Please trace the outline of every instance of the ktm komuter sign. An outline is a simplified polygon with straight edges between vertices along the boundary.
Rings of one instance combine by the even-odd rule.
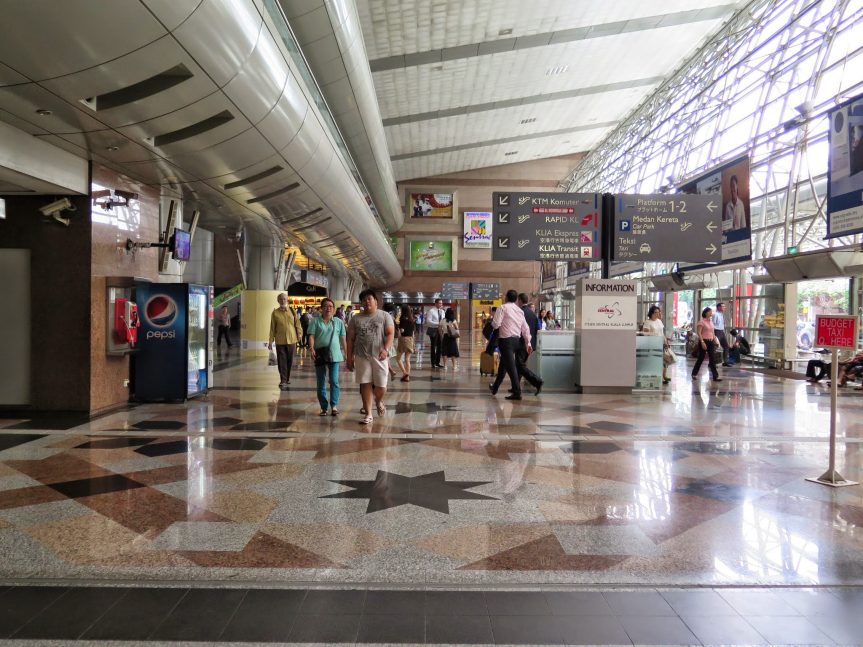
[[[492,253],[492,260],[546,260],[565,261],[578,259],[591,261],[600,259],[601,203],[599,193],[504,193],[494,192],[493,196],[494,230]]]

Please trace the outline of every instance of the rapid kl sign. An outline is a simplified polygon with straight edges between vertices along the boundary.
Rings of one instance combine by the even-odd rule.
[[[857,342],[857,329],[858,317],[851,315],[818,315],[816,319],[816,346],[856,350]]]

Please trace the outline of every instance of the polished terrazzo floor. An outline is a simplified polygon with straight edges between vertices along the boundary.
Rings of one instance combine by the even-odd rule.
[[[262,360],[225,355],[209,396],[181,404],[144,404],[85,423],[64,419],[0,420],[0,576],[7,580],[49,578],[235,581],[330,584],[385,583],[424,585],[842,585],[863,583],[863,486],[832,489],[803,480],[826,470],[829,402],[827,387],[740,369],[727,369],[722,383],[690,382],[686,366],[678,363],[672,384],[661,391],[626,395],[578,395],[549,391],[513,403],[489,394],[475,355],[465,352],[457,371],[431,371],[419,362],[411,383],[395,382],[387,400],[389,411],[368,428],[358,424],[359,399],[350,374],[345,374],[340,418],[319,418],[310,363],[301,357],[288,392],[278,391],[276,371]],[[863,480],[861,395],[849,390],[841,395],[837,468],[848,479]]]

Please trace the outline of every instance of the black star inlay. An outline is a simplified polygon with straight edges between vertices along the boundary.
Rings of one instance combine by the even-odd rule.
[[[411,504],[439,512],[449,514],[448,500],[488,499],[497,500],[496,498],[466,490],[491,482],[455,481],[446,481],[443,471],[412,477],[408,477],[379,470],[374,480],[339,480],[331,482],[355,488],[351,491],[328,495],[320,498],[368,498],[369,502],[366,512],[370,513],[407,504]]]

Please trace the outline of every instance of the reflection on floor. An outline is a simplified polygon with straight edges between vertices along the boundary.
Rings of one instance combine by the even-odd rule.
[[[457,371],[417,368],[410,383],[394,382],[387,398],[388,411],[368,427],[359,425],[359,399],[350,374],[344,372],[341,417],[319,417],[311,362],[300,356],[289,391],[279,392],[277,372],[262,358],[227,362],[209,395],[183,404],[143,404],[90,422],[0,420],[0,574],[6,578],[91,578],[125,580],[223,580],[318,584],[383,583],[442,585],[839,585],[863,583],[863,486],[833,490],[804,480],[826,470],[829,403],[826,387],[735,369],[726,369],[723,383],[691,382],[681,362],[669,388],[631,395],[577,395],[549,390],[516,403],[490,396],[475,355],[465,350]],[[852,392],[840,398],[838,469],[847,478],[863,481],[861,398]]]

